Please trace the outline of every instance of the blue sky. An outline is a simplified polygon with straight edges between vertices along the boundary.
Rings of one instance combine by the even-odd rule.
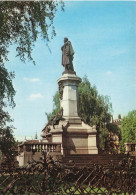
[[[49,44],[51,51],[46,47],[46,43],[39,38],[36,43],[32,54],[36,63],[35,67],[31,62],[23,63],[17,58],[15,58],[15,46],[10,47],[9,62],[6,63],[8,70],[15,71],[16,77],[13,82],[16,92],[15,100],[16,106],[12,111],[9,107],[10,114],[14,120],[15,129],[14,133],[17,139],[22,139],[26,136],[27,139],[34,138],[36,131],[39,136],[47,121],[45,112],[51,112],[53,107],[53,96],[58,88],[57,83],[57,79],[61,77],[64,68],[61,65],[61,51],[60,49],[63,44],[63,38],[67,36],[72,43],[75,52],[74,59],[74,67],[78,76],[83,78],[86,74],[92,85],[96,85],[98,92],[102,95],[108,95],[113,106],[113,115],[115,119],[120,113],[123,117],[130,111],[136,108],[136,45],[136,2],[128,1],[109,1],[111,2],[103,1],[81,1],[71,2],[70,1],[65,3],[65,10],[63,13],[59,8],[55,18],[54,23],[57,35]]]

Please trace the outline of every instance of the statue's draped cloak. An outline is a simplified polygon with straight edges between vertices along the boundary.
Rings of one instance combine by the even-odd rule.
[[[71,63],[71,58],[73,58],[74,52],[73,47],[72,49],[72,45],[70,41],[67,41],[62,48],[62,65],[65,66]]]

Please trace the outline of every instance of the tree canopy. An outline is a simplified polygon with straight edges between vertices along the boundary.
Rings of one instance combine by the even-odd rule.
[[[107,147],[108,129],[106,126],[110,121],[111,120],[112,104],[111,104],[108,96],[104,96],[99,94],[97,90],[96,86],[91,86],[91,84],[87,78],[86,75],[82,80],[82,81],[79,85],[78,89],[79,93],[79,115],[84,121],[86,123],[92,126],[92,125],[96,125],[96,128],[98,132],[98,138],[99,148],[103,149]]]
[[[13,127],[11,126],[7,126],[7,123],[12,121],[8,112],[5,111],[5,109],[8,105],[12,107],[16,106],[15,105],[14,98],[15,92],[14,88],[12,84],[12,80],[14,77],[14,73],[8,72],[6,68],[5,67],[1,65],[0,68],[0,148],[5,155],[7,155],[9,154],[11,149],[14,145],[15,141],[13,135],[12,136],[13,131]]]
[[[109,97],[107,96],[99,95],[97,90],[96,87],[97,86],[91,86],[91,84],[87,78],[88,77],[84,77],[82,81],[79,85],[78,89],[79,93],[79,115],[84,121],[86,123],[90,125],[96,125],[99,127],[104,127],[102,126],[109,122],[110,122],[111,118],[112,105],[109,100]]]
[[[60,109],[60,104],[59,93],[57,90],[55,94],[53,97],[53,111],[50,113],[45,113],[47,117],[48,122],[58,113]]]
[[[30,60],[33,60],[32,55],[31,55],[34,44],[36,41],[39,35],[41,35],[41,38],[47,41],[47,42],[56,34],[55,31],[53,24],[55,13],[57,10],[58,5],[61,4],[61,8],[64,9],[64,4],[60,1],[61,2],[53,1],[39,1],[41,2],[33,1],[1,1],[0,4],[0,64],[4,62],[4,61],[9,59],[7,55],[9,51],[8,49],[11,44],[16,44],[17,57],[18,56],[19,56],[21,60],[25,62],[26,58]],[[51,31],[49,33],[49,31],[51,27]]]
[[[130,111],[127,116],[123,117],[121,123],[121,133],[122,139],[121,143],[123,147],[124,143],[129,142],[136,143],[136,110],[132,110],[134,111]]]

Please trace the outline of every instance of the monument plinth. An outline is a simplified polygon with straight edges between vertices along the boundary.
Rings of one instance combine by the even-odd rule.
[[[61,143],[61,152],[63,155],[82,154],[98,154],[98,150],[96,144],[96,136],[97,132],[95,126],[92,127],[84,123],[80,117],[79,116],[78,112],[79,108],[78,93],[78,85],[81,81],[81,79],[74,73],[75,74],[68,73],[64,73],[62,77],[58,79],[59,90],[60,94],[60,106],[63,111],[62,112],[62,117],[56,125],[49,125],[50,132],[51,138],[50,136],[49,142],[54,143]]]

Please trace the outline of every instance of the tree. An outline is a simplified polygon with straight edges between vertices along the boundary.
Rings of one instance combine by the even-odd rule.
[[[7,125],[7,123],[12,121],[8,113],[4,110],[8,105],[14,108],[15,104],[14,100],[15,90],[12,83],[12,79],[14,78],[15,74],[10,72],[5,68],[4,63],[8,60],[9,46],[13,44],[16,46],[17,55],[15,56],[19,56],[21,61],[25,62],[26,59],[31,60],[35,63],[32,56],[32,52],[34,45],[40,34],[42,39],[46,41],[46,44],[56,35],[55,30],[53,23],[56,11],[59,4],[61,4],[62,11],[64,8],[63,2],[51,1],[42,1],[38,2],[28,1],[1,1],[0,4],[0,146],[2,150],[5,154],[9,152],[11,148],[13,148],[14,143],[14,139],[12,134],[13,132],[13,127]]]
[[[16,44],[17,57],[18,56],[19,56],[21,60],[25,62],[27,57],[28,60],[33,60],[32,55],[31,55],[34,44],[36,41],[39,35],[41,35],[41,38],[47,42],[56,35],[55,30],[53,24],[55,13],[57,10],[58,5],[61,4],[61,8],[64,9],[64,5],[60,0],[59,4],[57,1],[42,1],[38,2],[28,1],[1,1],[0,4],[0,64],[4,62],[6,60],[7,62],[8,58],[7,55],[9,51],[8,49],[10,45],[15,44]],[[51,36],[48,35],[49,31],[51,27]]]
[[[79,93],[79,115],[84,121],[86,123],[90,125],[97,125],[97,127],[104,127],[106,123],[110,122],[111,118],[112,105],[109,100],[109,97],[107,96],[99,95],[97,90],[95,86],[91,87],[91,84],[87,78],[88,77],[84,77],[82,81],[79,85],[78,89]]]
[[[110,153],[119,153],[120,151],[120,145],[121,135],[121,131],[118,125],[113,123],[108,123],[106,126],[106,127],[108,130],[109,138],[108,136],[107,149]]]
[[[109,98],[110,97],[106,96],[99,95],[97,90],[95,86],[92,87],[91,84],[87,78],[88,77],[84,77],[79,85],[78,89],[79,95],[79,115],[83,120],[86,123],[92,126],[92,125],[96,125],[97,130],[99,135],[99,146],[100,148],[104,148],[107,146],[107,142],[108,132],[107,124],[110,123],[111,117],[112,105],[109,100]],[[47,114],[47,118],[49,119],[55,116],[60,107],[59,94],[57,91],[53,99],[54,105],[54,107],[52,113]]]
[[[60,103],[59,96],[59,92],[57,91],[53,97],[53,111],[50,113],[45,113],[47,117],[48,122],[59,112],[60,108]]]
[[[14,73],[9,73],[5,67],[1,65],[0,66],[0,148],[4,155],[5,155],[9,156],[11,148],[13,148],[15,143],[15,141],[12,134],[13,132],[13,127],[11,126],[7,126],[7,123],[12,121],[9,114],[5,110],[5,109],[8,105],[12,107],[16,106],[15,105],[14,98],[15,92],[14,88],[12,84],[12,80],[14,77]]]
[[[13,127],[11,126],[6,126],[5,128],[1,129],[0,134],[0,148],[3,154],[8,158],[10,158],[12,155],[11,151],[14,149],[16,144],[15,145],[15,140],[13,134]]]
[[[92,126],[92,125],[96,125],[96,128],[98,132],[98,139],[99,147],[102,149],[106,148],[107,146],[108,130],[106,126],[106,124],[110,122],[111,118],[112,105],[109,100],[109,97],[98,94],[98,92],[96,88],[96,86],[91,86],[91,84],[87,78],[86,75],[82,80],[82,81],[79,85],[78,89],[79,93],[79,115],[84,121],[86,123]]]
[[[112,123],[108,123],[106,126],[106,127],[108,130],[108,131],[113,133],[117,135],[120,141],[121,139],[121,130],[116,124]]]
[[[13,88],[12,80],[15,76],[16,75],[12,72],[8,72],[8,70],[3,66],[5,65],[0,65],[0,119],[1,119],[0,121],[5,121],[5,117],[4,116],[1,112],[2,109],[8,105],[12,107],[16,106],[15,105],[14,99],[15,91],[14,86]],[[4,118],[1,118],[2,117]]]
[[[122,138],[121,143],[123,149],[124,147],[124,143],[129,142],[136,143],[136,110],[132,110],[134,111],[129,112],[127,116],[123,117],[121,123],[121,134]]]

